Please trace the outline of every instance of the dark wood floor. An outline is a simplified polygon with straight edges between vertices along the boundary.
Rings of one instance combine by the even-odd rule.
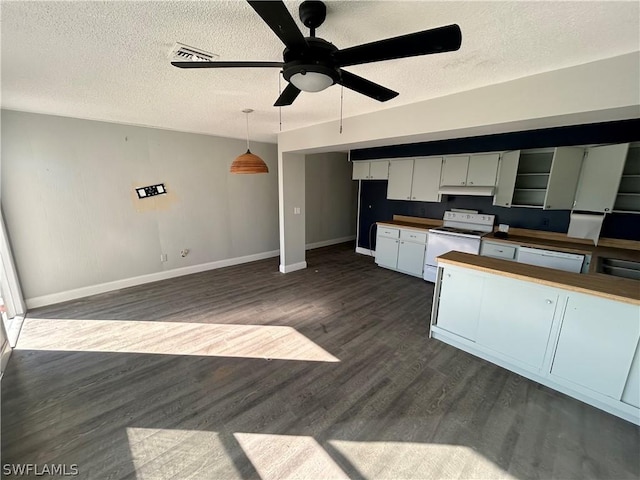
[[[639,478],[640,431],[636,426],[427,337],[432,285],[421,280],[376,267],[370,258],[353,253],[353,244],[308,251],[308,269],[284,275],[278,273],[277,258],[183,277],[31,311],[2,383],[2,464],[77,464],[80,478],[115,479],[400,478],[635,479]]]

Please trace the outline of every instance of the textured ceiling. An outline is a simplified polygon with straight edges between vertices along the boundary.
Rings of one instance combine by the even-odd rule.
[[[169,53],[176,41],[218,54],[220,60],[281,60],[283,45],[245,1],[166,1],[46,2],[1,1],[1,102],[3,108],[157,127],[240,138],[245,136],[244,108],[254,108],[250,121],[252,140],[275,142],[279,127],[279,109],[272,106],[278,95],[278,69],[250,69],[182,70],[169,65]],[[423,100],[635,51],[640,48],[640,1],[623,2],[549,2],[543,1],[443,2],[347,1],[327,2],[327,20],[315,33],[341,48],[457,22],[463,31],[462,48],[457,52],[350,67],[346,69],[401,93],[398,97],[384,104],[344,89],[344,117]],[[292,106],[282,108],[282,131],[340,118],[340,86],[334,86],[320,93],[302,93]],[[299,1],[285,2],[305,35],[309,35],[297,16]]]

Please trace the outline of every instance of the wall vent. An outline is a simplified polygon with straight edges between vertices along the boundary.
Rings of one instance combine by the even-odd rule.
[[[219,58],[219,55],[212,53],[176,42],[169,55],[169,58],[173,60],[184,61],[214,61]]]

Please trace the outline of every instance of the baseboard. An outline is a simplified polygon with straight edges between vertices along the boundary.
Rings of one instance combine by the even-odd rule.
[[[11,347],[8,340],[4,342],[1,348],[0,355],[0,378],[5,371],[8,361],[12,351]]]
[[[355,251],[357,253],[369,256],[375,256],[375,250],[370,250],[366,248],[357,246]]]
[[[125,288],[196,273],[275,257],[280,254],[280,250],[275,250],[267,252],[232,258],[164,271],[120,280],[75,289],[37,297],[30,298],[25,300],[28,309],[41,307],[98,294],[105,293]]]
[[[305,247],[306,250],[309,250],[329,246],[333,245],[347,242],[352,241],[356,239],[355,234],[350,236],[342,237],[334,239],[318,242],[307,244]]]
[[[280,265],[279,269],[281,273],[290,273],[299,270],[306,269],[307,265],[306,261],[302,261],[304,262],[299,262],[294,264],[288,265]]]

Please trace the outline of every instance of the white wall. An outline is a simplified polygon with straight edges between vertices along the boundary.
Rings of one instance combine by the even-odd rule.
[[[354,239],[356,234],[358,182],[351,180],[352,174],[352,165],[348,160],[348,154],[335,152],[309,155],[306,156],[305,176],[305,186],[306,220],[305,239],[307,248],[326,245]]]
[[[264,159],[271,171],[265,175],[231,175],[228,171],[232,160],[246,149],[245,141],[155,129],[2,110],[2,205],[17,267],[27,305],[31,307],[110,289],[241,261],[278,255],[278,188],[277,149],[275,145],[254,143],[251,150]],[[139,200],[133,188],[164,182],[169,194]],[[183,259],[179,253],[185,247],[191,251]],[[161,253],[167,253],[168,262],[160,262]]]

